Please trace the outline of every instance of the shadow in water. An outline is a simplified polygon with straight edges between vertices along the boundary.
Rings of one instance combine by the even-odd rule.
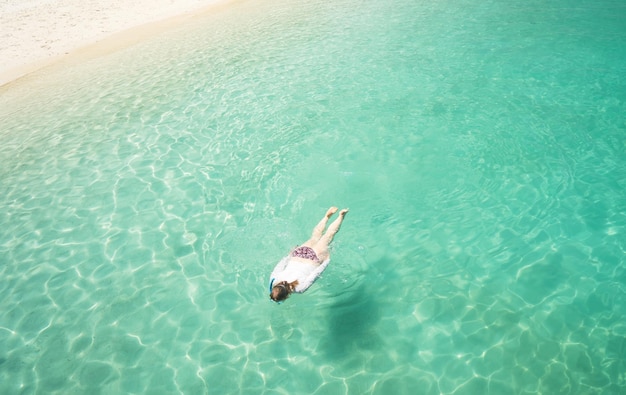
[[[374,351],[383,347],[383,342],[376,330],[376,326],[380,319],[380,303],[375,300],[376,293],[373,289],[362,284],[357,288],[336,296],[336,301],[329,306],[328,315],[329,332],[320,344],[320,350],[327,358],[336,360],[359,354],[359,351]]]

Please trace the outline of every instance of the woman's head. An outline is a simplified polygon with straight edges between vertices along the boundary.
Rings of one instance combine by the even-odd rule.
[[[273,286],[270,295],[271,299],[276,302],[281,302],[287,299],[289,295],[293,292],[298,282],[294,281],[293,283],[288,283],[287,281],[283,281]]]

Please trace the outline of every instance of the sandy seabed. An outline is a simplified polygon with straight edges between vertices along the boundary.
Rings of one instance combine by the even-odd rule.
[[[0,0],[0,86],[8,83],[47,65],[77,50],[98,42],[118,33],[141,26],[182,15],[197,13],[225,0],[135,0],[131,2],[119,0]]]

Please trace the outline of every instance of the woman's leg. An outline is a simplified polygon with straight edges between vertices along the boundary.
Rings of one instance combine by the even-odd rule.
[[[346,214],[348,213],[348,209],[344,209],[339,213],[339,217],[334,221],[331,224],[326,232],[313,247],[321,262],[322,262],[329,258],[329,253],[328,248],[333,239],[335,235],[339,230]]]
[[[323,232],[330,217],[336,213],[338,209],[337,207],[332,207],[328,209],[326,214],[314,228],[310,239],[302,245],[312,247],[318,243],[322,236]]]

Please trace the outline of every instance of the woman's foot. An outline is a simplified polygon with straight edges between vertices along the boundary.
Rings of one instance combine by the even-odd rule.
[[[344,217],[347,213],[350,210],[348,209],[345,209],[341,210],[339,215],[342,217]]]
[[[326,218],[329,218],[337,212],[338,208],[336,207],[333,207],[329,208],[326,214]]]

